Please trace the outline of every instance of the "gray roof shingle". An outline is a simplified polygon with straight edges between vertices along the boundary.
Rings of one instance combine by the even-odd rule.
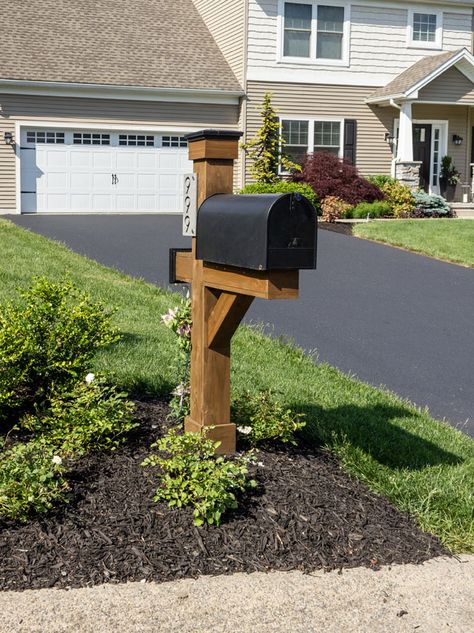
[[[390,97],[403,94],[420,81],[429,75],[460,52],[461,48],[456,50],[447,52],[437,55],[425,57],[417,62],[399,75],[384,87],[378,89],[368,97],[368,101],[385,97]]]
[[[180,89],[242,91],[239,83],[209,32],[191,0],[41,0],[0,0],[2,31],[0,39],[0,78],[2,79]]]

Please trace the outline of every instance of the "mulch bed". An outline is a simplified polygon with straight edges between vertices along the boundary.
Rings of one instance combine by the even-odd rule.
[[[347,235],[353,235],[353,225],[350,223],[333,223],[318,221],[318,228],[320,229],[327,230]]]
[[[151,471],[140,466],[152,443],[166,428],[166,407],[161,401],[137,402],[138,414],[143,426],[116,453],[91,455],[79,461],[71,477],[72,497],[69,504],[58,508],[47,516],[35,517],[27,524],[0,524],[0,590],[17,590],[52,587],[65,588],[131,581],[166,581],[205,574],[216,575],[241,571],[298,570],[308,572],[358,566],[377,568],[382,564],[401,563],[418,563],[447,552],[436,538],[419,530],[411,519],[346,475],[330,455],[310,447],[282,448],[260,451],[255,473],[259,486],[220,527],[194,528],[190,511],[171,509],[166,505],[152,502],[157,479]]]

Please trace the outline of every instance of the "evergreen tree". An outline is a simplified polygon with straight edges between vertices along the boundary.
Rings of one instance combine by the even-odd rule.
[[[301,167],[292,161],[282,150],[285,142],[281,135],[280,123],[276,115],[276,111],[271,102],[272,94],[267,92],[264,96],[261,109],[262,125],[255,136],[242,146],[251,160],[250,171],[257,182],[272,184],[279,180],[279,172],[280,166],[283,171],[301,171]]]

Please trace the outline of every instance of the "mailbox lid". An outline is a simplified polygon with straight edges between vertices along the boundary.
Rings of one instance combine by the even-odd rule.
[[[234,195],[226,194],[217,194],[205,200],[198,211],[196,253],[198,258],[208,262],[257,270],[315,268],[316,256],[316,211],[308,200],[300,194],[283,194]]]

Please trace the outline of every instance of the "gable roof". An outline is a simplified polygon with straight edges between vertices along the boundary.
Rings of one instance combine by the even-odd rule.
[[[444,52],[438,55],[425,57],[417,62],[399,75],[387,85],[378,89],[367,98],[366,103],[373,103],[385,101],[396,98],[406,98],[415,97],[418,90],[424,87],[445,71],[457,64],[464,63],[465,67],[460,66],[460,70],[464,72],[465,68],[471,66],[474,70],[474,57],[464,48],[453,51]]]
[[[240,85],[191,0],[29,0],[2,0],[2,35],[0,39],[0,79],[21,81],[156,88],[243,92]]]

